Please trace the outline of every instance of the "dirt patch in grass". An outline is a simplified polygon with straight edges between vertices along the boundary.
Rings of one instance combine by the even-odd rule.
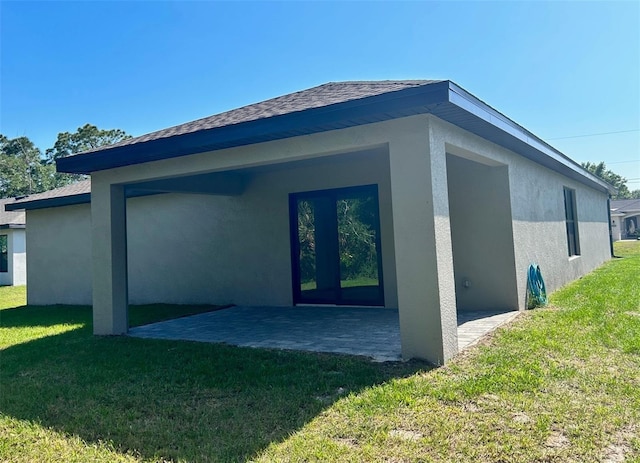
[[[637,426],[629,426],[619,431],[615,434],[611,443],[604,449],[602,463],[621,463],[626,461],[626,456],[632,451],[632,439],[638,439]]]

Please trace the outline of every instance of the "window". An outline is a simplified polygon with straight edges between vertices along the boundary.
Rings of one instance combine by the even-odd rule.
[[[564,200],[568,249],[569,256],[575,256],[580,255],[579,237],[578,230],[578,221],[575,194],[575,190],[564,187]]]
[[[0,272],[8,272],[8,239],[7,235],[0,235]]]

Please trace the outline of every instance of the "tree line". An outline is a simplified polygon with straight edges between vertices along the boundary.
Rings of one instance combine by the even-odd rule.
[[[103,146],[113,144],[132,137],[124,131],[119,129],[104,130],[90,124],[86,124],[72,133],[66,132],[59,133],[53,147],[47,149],[43,152],[26,136],[11,139],[0,133],[0,198],[21,196],[38,193],[70,184],[86,177],[84,176],[56,172],[55,165],[56,159]],[[584,162],[582,167],[617,188],[619,192],[612,199],[640,199],[640,189],[628,190],[627,179],[606,168],[605,162],[596,163]]]
[[[618,194],[613,196],[612,199],[640,199],[640,189],[630,190],[627,185],[628,180],[624,177],[615,173],[607,168],[605,162],[595,163],[587,162],[583,162],[582,167],[603,180],[607,182],[618,189]]]
[[[56,172],[55,161],[60,158],[84,151],[115,143],[131,137],[125,131],[118,129],[104,130],[90,124],[86,124],[72,133],[68,132],[59,133],[53,146],[43,151],[39,148],[26,136],[9,138],[0,133],[0,198],[6,198],[33,194],[68,185],[87,177],[80,175],[67,174]]]

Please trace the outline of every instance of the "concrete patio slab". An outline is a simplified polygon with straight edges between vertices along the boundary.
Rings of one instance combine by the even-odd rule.
[[[129,335],[142,338],[181,340],[222,343],[238,346],[349,354],[370,357],[377,361],[401,361],[401,350],[398,311],[393,309],[377,308],[327,307],[235,307],[133,328],[129,329]],[[461,312],[458,316],[458,333],[460,350],[472,344],[485,334],[514,317],[518,312]]]
[[[500,326],[507,323],[515,318],[521,312],[515,311],[461,311],[457,313],[458,321],[458,344],[459,352],[475,344],[487,334],[493,331]]]

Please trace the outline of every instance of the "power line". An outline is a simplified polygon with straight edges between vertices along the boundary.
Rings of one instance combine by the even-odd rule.
[[[596,133],[580,135],[560,137],[550,138],[546,139],[549,140],[556,140],[565,139],[578,138],[598,136],[605,135],[625,133],[634,132],[639,132],[640,130],[640,129],[631,129],[629,130],[617,131],[600,133]]]
[[[614,161],[585,161],[583,162],[588,162],[595,165],[599,164],[599,162],[604,162],[607,166],[611,164],[631,163],[640,163],[640,159],[636,160],[632,160]]]
[[[636,160],[631,160],[621,161],[605,162],[605,164],[612,164],[629,163],[640,163],[640,159]]]

